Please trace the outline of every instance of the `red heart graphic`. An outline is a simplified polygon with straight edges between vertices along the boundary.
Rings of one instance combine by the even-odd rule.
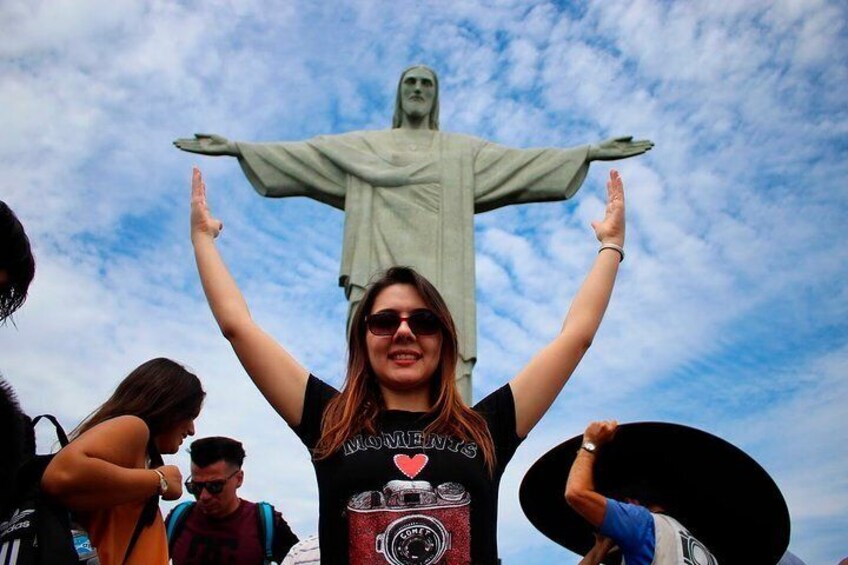
[[[394,455],[393,459],[395,464],[400,471],[410,479],[414,479],[426,465],[429,461],[427,454],[420,453],[411,457],[407,455],[403,454]]]

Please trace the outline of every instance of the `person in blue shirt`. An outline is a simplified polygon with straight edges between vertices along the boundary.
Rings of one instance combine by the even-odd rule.
[[[718,565],[717,560],[702,543],[692,536],[686,528],[665,512],[665,508],[650,498],[650,488],[640,488],[639,498],[625,498],[625,502],[609,498],[596,491],[594,483],[594,467],[597,451],[614,439],[618,424],[614,421],[591,422],[584,432],[582,444],[569,473],[565,494],[566,501],[580,515],[600,531],[595,545],[583,559],[580,565],[597,565],[614,546],[618,546],[627,565],[677,565],[688,563],[699,565]]]

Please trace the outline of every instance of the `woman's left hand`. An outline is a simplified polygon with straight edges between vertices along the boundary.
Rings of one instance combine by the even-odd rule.
[[[155,469],[162,473],[168,485],[166,492],[160,494],[164,500],[178,500],[182,495],[182,476],[178,467],[174,465],[164,465]]]
[[[593,221],[592,226],[598,240],[602,243],[612,243],[623,247],[625,232],[625,212],[623,182],[618,172],[613,169],[610,173],[610,178],[607,184],[608,201],[603,221]]]

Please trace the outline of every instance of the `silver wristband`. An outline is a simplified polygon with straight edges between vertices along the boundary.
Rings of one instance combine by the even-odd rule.
[[[602,243],[599,249],[599,253],[605,249],[611,249],[617,251],[620,255],[620,262],[624,261],[625,253],[623,247],[613,243]]]

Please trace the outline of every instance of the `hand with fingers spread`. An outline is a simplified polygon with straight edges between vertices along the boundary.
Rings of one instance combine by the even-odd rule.
[[[593,266],[572,302],[560,333],[549,345],[537,354],[519,375],[510,381],[516,407],[517,429],[520,436],[526,435],[544,414],[573,373],[595,337],[610,299],[620,262],[624,257],[625,210],[624,206],[623,183],[617,171],[612,170],[607,184],[608,200],[604,219],[591,223],[597,238],[601,243],[599,254]]]
[[[238,157],[240,153],[235,142],[230,141],[226,138],[220,135],[212,134],[196,133],[194,138],[180,138],[174,141],[173,145],[184,151],[212,156],[234,156]]]
[[[258,326],[252,318],[247,304],[235,280],[229,271],[214,241],[223,228],[223,224],[210,213],[206,197],[206,187],[199,169],[194,167],[192,177],[191,200],[191,240],[200,280],[210,308],[223,335],[227,338],[248,374],[268,401],[291,426],[296,426],[300,421],[304,403],[304,396],[309,373],[278,343]]]
[[[206,196],[206,188],[200,170],[196,167],[193,168],[191,202],[191,235],[192,239],[199,237],[210,237],[213,239],[218,236],[223,228],[222,222],[213,217],[208,207]]]
[[[624,136],[607,139],[601,142],[597,145],[592,145],[589,150],[588,159],[590,161],[600,160],[605,161],[624,159],[642,154],[653,148],[654,143],[647,139],[634,141],[632,136]]]
[[[613,244],[619,247],[623,247],[625,235],[625,208],[623,182],[617,170],[611,170],[607,188],[608,198],[604,220],[592,222],[592,226],[599,241],[603,244]]]

